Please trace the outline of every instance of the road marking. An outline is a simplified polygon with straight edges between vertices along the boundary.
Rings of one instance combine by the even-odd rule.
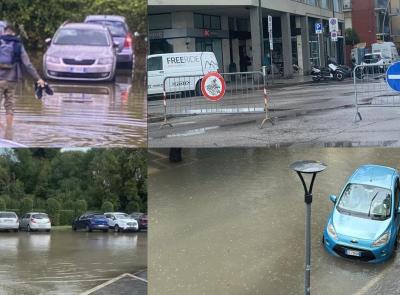
[[[147,280],[144,279],[128,273],[125,273],[108,281],[93,288],[87,291],[80,293],[80,295],[89,295],[94,292],[99,290],[127,276],[129,276],[141,281],[147,283]]]
[[[380,280],[381,280],[384,275],[385,275],[387,271],[388,273],[388,269],[387,269],[383,271],[378,275],[368,282],[365,286],[355,293],[352,295],[362,295],[366,294],[369,290],[370,289]]]

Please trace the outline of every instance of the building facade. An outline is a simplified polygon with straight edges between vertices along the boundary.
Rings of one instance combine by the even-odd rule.
[[[150,54],[177,52],[200,51],[211,51],[215,53],[221,68],[224,72],[259,70],[262,65],[270,65],[272,55],[272,63],[281,69],[285,76],[292,76],[294,63],[300,67],[300,73],[309,73],[312,64],[325,66],[328,56],[336,57],[339,62],[344,63],[344,39],[340,36],[336,42],[331,40],[329,30],[329,18],[336,17],[339,21],[339,30],[344,32],[344,17],[342,9],[343,5],[342,0],[222,0],[218,1],[212,0],[148,0]],[[269,41],[268,16],[272,16],[272,41]],[[318,36],[315,31],[315,23],[322,23],[323,33]]]

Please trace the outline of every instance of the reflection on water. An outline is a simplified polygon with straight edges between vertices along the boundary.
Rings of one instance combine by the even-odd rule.
[[[68,231],[58,232],[54,231],[50,234],[46,233],[29,233],[25,232],[15,233],[0,233],[0,294],[76,294],[89,289],[123,273],[134,273],[147,267],[147,234],[140,233],[115,234],[76,232]]]
[[[17,97],[16,110],[13,128],[5,128],[4,107],[0,113],[0,121],[3,125],[0,129],[0,138],[6,139],[29,146],[136,146],[144,146],[146,142],[146,106],[144,92],[143,77],[136,75],[133,82],[129,71],[119,71],[114,83],[77,83],[52,81],[48,82],[54,91],[54,96],[45,95],[41,101],[34,98],[33,82],[25,81],[18,85],[16,97]],[[9,145],[0,139],[0,145]]]
[[[400,167],[400,149],[342,149],[323,148],[319,149],[215,149],[185,150],[183,155],[184,161],[178,164],[170,164],[167,157],[153,160],[156,168],[149,181],[149,213],[152,229],[149,233],[149,277],[151,294],[175,295],[198,294],[241,295],[266,294],[283,295],[303,293],[305,206],[303,200],[303,188],[297,175],[288,168],[293,161],[308,159],[320,160],[328,165],[328,169],[318,175],[314,187],[314,198],[312,206],[312,273],[311,277],[312,293],[328,295],[339,294],[354,294],[385,269],[397,271],[400,257],[381,265],[358,263],[330,256],[321,245],[322,232],[332,205],[328,195],[334,194],[338,195],[346,180],[359,165],[367,163],[381,164],[396,167]],[[153,153],[153,157],[160,155],[158,151]]]

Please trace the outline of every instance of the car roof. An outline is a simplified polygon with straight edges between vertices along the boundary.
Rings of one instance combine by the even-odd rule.
[[[156,54],[148,55],[148,58],[152,57],[167,56],[177,56],[194,55],[216,55],[212,52],[176,52],[174,53],[166,53]]]
[[[0,211],[0,213],[12,213],[16,214],[16,212],[10,211]]]
[[[49,215],[47,213],[41,212],[29,212],[25,214],[42,214]]]
[[[116,21],[125,22],[125,17],[116,15],[89,15],[85,18],[85,22],[88,21],[103,20]]]
[[[106,214],[127,214],[123,212],[105,212],[107,213],[103,213]]]
[[[396,169],[389,167],[377,165],[362,165],[357,169],[349,179],[349,183],[353,183],[371,185],[388,189],[392,189],[394,178],[398,173]]]
[[[67,23],[63,25],[62,28],[68,28],[85,29],[97,29],[108,30],[106,27],[100,24],[96,24],[82,23]]]

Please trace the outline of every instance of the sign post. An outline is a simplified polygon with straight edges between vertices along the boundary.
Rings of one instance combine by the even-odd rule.
[[[273,64],[273,37],[272,16],[270,15],[268,15],[268,29],[269,35],[270,53],[270,60],[271,68],[272,82],[274,81]]]
[[[319,66],[322,67],[321,54],[321,47],[320,36],[322,33],[323,32],[322,27],[322,23],[315,23],[315,32],[317,35],[318,39],[319,61]]]
[[[207,74],[206,74],[201,81],[201,91],[203,95],[204,96],[209,100],[216,102],[223,98],[224,94],[225,94],[226,86],[224,78],[217,72],[211,72]]]

